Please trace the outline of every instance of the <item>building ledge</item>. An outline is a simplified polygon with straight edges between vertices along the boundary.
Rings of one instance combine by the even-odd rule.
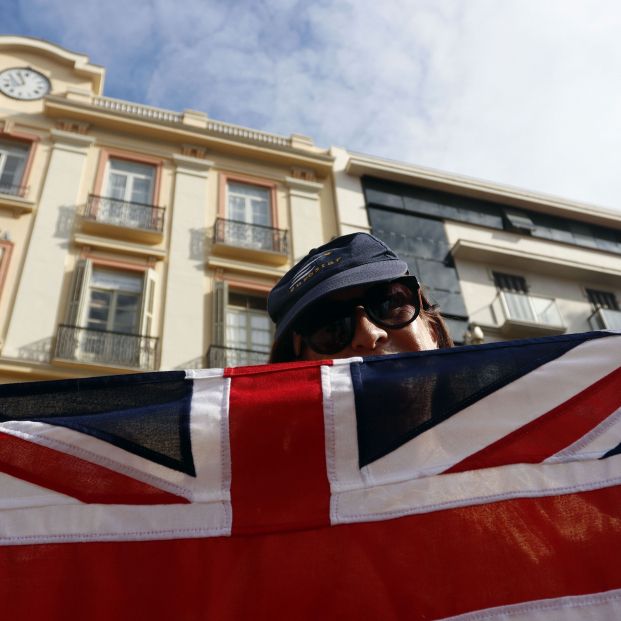
[[[91,233],[97,236],[99,235],[111,238],[122,238],[130,243],[145,244],[157,244],[161,243],[164,237],[163,231],[145,229],[113,224],[89,219],[81,217],[81,228],[84,233]]]
[[[456,259],[488,263],[509,267],[513,269],[535,270],[539,273],[543,273],[572,278],[587,278],[593,281],[617,286],[621,277],[621,262],[617,261],[620,265],[617,269],[597,263],[588,263],[582,260],[571,260],[548,254],[538,253],[483,242],[460,239],[453,245],[450,251],[451,256]],[[595,259],[600,251],[594,250],[585,250],[586,253],[592,252]]]
[[[6,194],[0,193],[0,209],[12,211],[14,216],[18,216],[24,214],[31,213],[34,209],[35,204],[34,201],[10,194]]]
[[[286,268],[276,268],[265,266],[260,266],[253,263],[223,257],[209,256],[207,260],[207,267],[211,269],[223,269],[228,271],[243,272],[247,274],[253,274],[270,277],[272,279],[279,279],[286,273]]]
[[[621,229],[621,214],[617,211],[541,193],[537,193],[514,187],[422,167],[361,154],[352,154],[346,166],[346,172],[355,177],[372,176],[387,180],[413,185],[526,209],[612,228]]]
[[[287,263],[289,259],[287,254],[262,249],[237,246],[223,242],[213,242],[211,250],[213,254],[235,260],[238,259],[244,261],[260,263],[277,266],[283,265]]]
[[[164,260],[166,256],[166,252],[164,249],[156,248],[137,243],[130,242],[79,233],[74,234],[74,243],[78,245],[87,246],[107,250],[111,250],[125,254],[144,257],[152,257],[157,260]]]

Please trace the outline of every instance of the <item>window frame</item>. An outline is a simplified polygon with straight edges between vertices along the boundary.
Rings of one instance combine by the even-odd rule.
[[[24,165],[19,183],[14,184],[23,190],[14,195],[24,198],[28,192],[33,163],[36,149],[40,140],[38,136],[29,133],[9,130],[5,122],[5,126],[0,131],[0,140],[19,143],[27,145],[28,149]],[[11,194],[5,194],[0,192],[0,195],[9,196],[14,196]]]
[[[219,178],[218,217],[226,220],[229,219],[228,214],[228,198],[229,194],[228,190],[229,182],[252,186],[268,190],[269,201],[270,203],[268,211],[270,215],[270,223],[268,226],[274,229],[279,229],[277,202],[277,183],[268,180],[239,174],[220,172]]]
[[[108,182],[109,160],[114,159],[122,160],[138,164],[149,165],[154,167],[154,173],[151,192],[151,203],[147,204],[153,207],[161,207],[160,202],[160,197],[162,170],[164,161],[160,158],[150,156],[142,154],[124,151],[112,148],[102,147],[100,151],[100,156],[93,186],[93,193],[97,196],[102,196],[107,187]]]

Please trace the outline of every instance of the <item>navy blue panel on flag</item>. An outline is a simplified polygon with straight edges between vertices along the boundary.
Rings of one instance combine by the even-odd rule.
[[[587,340],[609,336],[606,331],[470,346],[438,351],[365,358],[364,363],[352,363],[352,374],[355,396],[360,467],[367,465],[395,450],[405,443],[466,407],[542,365],[558,357]]]
[[[95,437],[164,466],[195,476],[195,469],[191,449],[189,422],[193,383],[187,380],[183,371],[163,372],[112,376],[83,379],[25,383],[0,386],[0,422],[11,420],[27,420],[66,427]]]

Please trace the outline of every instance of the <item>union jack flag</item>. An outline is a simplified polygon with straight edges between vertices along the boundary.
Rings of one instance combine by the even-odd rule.
[[[6,619],[348,619],[621,619],[621,571],[616,567],[621,541],[621,333],[595,332],[393,356],[223,369],[177,371],[0,386],[0,597]]]

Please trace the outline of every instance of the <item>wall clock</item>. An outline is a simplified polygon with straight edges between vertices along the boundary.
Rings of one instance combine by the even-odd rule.
[[[33,69],[26,67],[20,68],[10,68],[6,69],[0,73],[0,92],[12,98],[22,100],[35,100],[43,97],[50,92],[51,85],[47,77]]]

